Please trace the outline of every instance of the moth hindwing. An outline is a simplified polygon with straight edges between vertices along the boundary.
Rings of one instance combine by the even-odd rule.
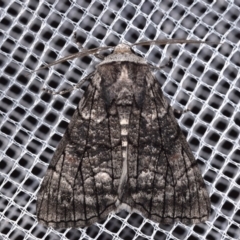
[[[104,59],[97,67],[94,73],[89,76],[89,84],[54,155],[38,194],[37,201],[37,214],[39,221],[45,225],[57,228],[84,227],[104,218],[112,211],[118,211],[124,209],[130,212],[135,211],[140,212],[146,217],[159,223],[167,224],[176,221],[180,221],[185,224],[192,224],[207,221],[210,211],[210,200],[196,162],[190,149],[174,117],[172,109],[165,99],[160,86],[151,71],[151,66],[142,58],[133,53],[129,45],[121,44],[115,48],[113,53]]]

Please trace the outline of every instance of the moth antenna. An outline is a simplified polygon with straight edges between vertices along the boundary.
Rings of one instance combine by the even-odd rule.
[[[80,57],[82,57],[97,53],[97,52],[105,50],[112,48],[115,48],[112,46],[107,46],[105,47],[100,47],[87,50],[84,50],[80,52],[75,53],[65,57],[59,59],[51,63],[39,68],[35,70],[31,71],[31,74],[43,69],[48,68],[63,62],[74,59]]]
[[[159,45],[176,44],[182,44],[187,43],[198,44],[202,43],[209,44],[220,44],[220,42],[215,42],[205,41],[195,40],[179,39],[161,39],[163,40],[159,40],[145,41],[136,43],[131,45],[132,46],[136,46],[140,45],[144,46],[149,45],[147,46],[152,45]]]

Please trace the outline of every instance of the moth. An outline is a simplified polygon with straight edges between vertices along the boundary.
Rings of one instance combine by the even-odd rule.
[[[48,67],[67,60],[101,52],[106,49],[113,48],[113,52],[97,65],[96,70],[84,79],[78,87],[87,80],[89,83],[83,97],[80,101],[67,129],[54,154],[38,194],[36,211],[38,220],[45,225],[55,228],[85,227],[107,217],[110,212],[117,212],[123,209],[129,212],[140,212],[147,218],[159,223],[168,224],[178,221],[188,225],[206,221],[210,213],[210,199],[196,161],[176,120],[171,107],[166,100],[159,84],[152,72],[152,66],[143,58],[134,53],[132,46],[140,45],[186,43],[206,43],[202,41],[188,40],[159,40],[137,43],[132,45],[120,44],[115,47],[105,47],[86,50],[64,58],[46,66]]]

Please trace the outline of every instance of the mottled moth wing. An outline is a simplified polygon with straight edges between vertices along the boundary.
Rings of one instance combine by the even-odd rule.
[[[210,213],[210,202],[208,194],[199,169],[187,142],[175,118],[171,107],[164,97],[159,84],[152,74],[150,66],[133,62],[121,62],[102,66],[99,72],[107,76],[104,88],[110,87],[107,95],[109,99],[114,99],[121,124],[121,131],[123,162],[123,171],[119,187],[118,196],[120,203],[124,203],[118,207],[131,211],[135,209],[140,212],[146,217],[157,222],[167,224],[171,223],[175,221],[180,221],[186,224],[191,224],[206,221]],[[126,157],[126,163],[124,163],[124,150]],[[124,164],[126,168],[124,171]],[[124,174],[126,178],[124,181]]]
[[[146,217],[157,222],[166,224],[175,221],[180,221],[186,224],[191,224],[206,221],[210,213],[210,200],[196,162],[169,105],[164,97],[159,84],[152,74],[151,68],[144,59],[132,53],[129,46],[120,43],[115,49],[113,53],[104,59],[97,67],[96,71],[91,76],[90,83],[54,155],[45,178],[40,189],[37,202],[37,217],[44,224],[55,228],[78,227],[84,227],[106,217],[112,210],[117,211],[123,209],[140,212]]]
[[[102,218],[106,217],[115,207],[115,202],[117,198],[117,194],[118,182],[121,175],[121,155],[120,126],[117,114],[108,115],[102,94],[97,85],[100,81],[100,76],[96,73],[91,80],[85,93],[79,104],[59,145],[51,161],[46,175],[40,189],[37,200],[37,212],[38,220],[45,225],[57,228],[80,227],[84,227],[93,223]]]
[[[128,152],[129,164],[129,182],[127,190],[122,201],[142,212],[144,216],[157,222],[168,224],[174,221],[180,221],[186,225],[202,222],[208,219],[210,212],[210,200],[197,163],[175,118],[171,107],[164,97],[159,84],[152,74],[149,68],[137,65],[132,73],[137,72],[136,78],[139,85],[148,86],[142,90],[141,98],[133,103],[129,124],[129,148]]]

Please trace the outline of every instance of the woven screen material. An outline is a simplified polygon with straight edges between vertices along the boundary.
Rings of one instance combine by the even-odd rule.
[[[240,55],[239,50],[240,28],[240,0],[217,1],[205,0],[174,1],[168,0],[157,1],[117,0],[108,1],[60,0],[36,1],[1,0],[0,21],[0,63],[1,67],[0,92],[0,239],[18,240],[23,239],[72,239],[138,239],[240,239],[240,113]],[[166,62],[169,57],[173,57],[173,64],[155,74],[171,104],[178,109],[191,109],[178,120],[200,167],[211,198],[212,209],[209,221],[188,227],[180,223],[168,226],[161,226],[137,214],[129,214],[123,211],[116,215],[111,213],[107,219],[86,229],[65,229],[61,231],[46,228],[37,222],[35,213],[37,192],[55,150],[84,91],[76,91],[64,96],[52,96],[41,91],[44,86],[56,90],[69,88],[92,71],[99,60],[91,56],[60,64],[50,69],[30,75],[28,71],[79,50],[73,39],[74,32],[76,32],[80,43],[86,48],[110,45],[116,45],[120,42],[133,43],[142,40],[149,40],[165,38],[183,38],[214,41],[221,41],[222,45],[182,45],[139,47],[134,49],[154,65]]]

